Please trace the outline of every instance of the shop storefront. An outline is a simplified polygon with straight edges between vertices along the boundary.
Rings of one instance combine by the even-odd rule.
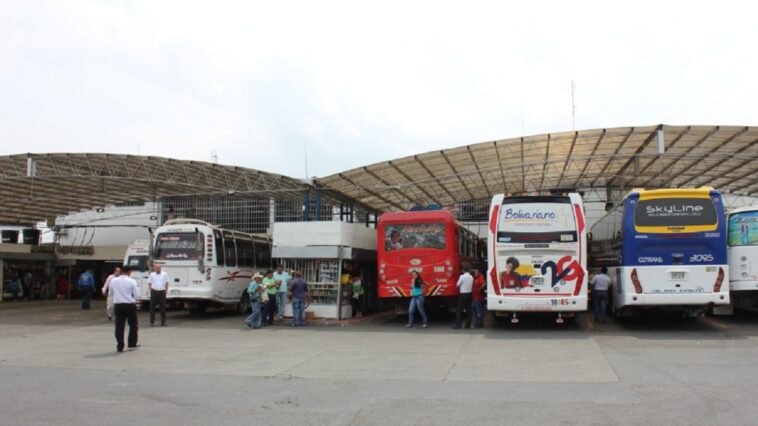
[[[0,300],[11,300],[15,298],[22,300],[43,300],[55,297],[55,284],[53,278],[53,255],[48,253],[32,253],[30,245],[14,244],[0,244],[0,283],[2,283],[2,291],[0,291]],[[17,284],[16,291],[12,290],[11,282],[15,280]]]
[[[304,279],[308,282],[311,301],[305,311],[314,317],[342,319],[352,317],[351,302],[352,295],[351,275],[361,276],[364,289],[364,296],[361,300],[363,313],[370,311],[375,300],[372,296],[376,294],[375,284],[376,256],[376,231],[359,224],[352,224],[341,222],[298,222],[294,223],[275,223],[273,235],[273,256],[288,270],[302,271]],[[285,315],[291,316],[291,303],[285,307]]]

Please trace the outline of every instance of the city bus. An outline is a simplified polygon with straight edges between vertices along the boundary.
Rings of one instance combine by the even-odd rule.
[[[644,309],[651,308],[678,310],[693,318],[702,314],[706,309],[730,304],[727,256],[727,229],[721,193],[707,187],[695,189],[680,189],[634,190],[624,197],[623,203],[611,210],[592,227],[591,255],[594,266],[608,266],[612,283],[610,309],[617,316],[633,315]]]
[[[168,302],[182,302],[193,314],[202,313],[209,307],[235,307],[241,313],[247,312],[249,305],[248,295],[246,290],[254,272],[262,272],[271,267],[271,247],[268,239],[249,234],[223,229],[200,220],[188,219],[173,219],[166,222],[156,230],[154,242],[154,264],[162,266],[169,278],[169,290],[167,296]]]
[[[573,318],[576,312],[587,310],[587,237],[586,222],[581,195],[574,193],[562,195],[494,195],[490,205],[487,248],[489,263],[487,278],[487,308],[498,316],[510,316],[512,323],[519,323],[518,313],[525,312],[551,313],[559,324],[564,323],[564,318]]]
[[[456,286],[459,275],[470,268],[481,267],[482,246],[478,236],[459,223],[451,212],[443,210],[428,210],[426,211],[392,212],[383,214],[379,219],[377,225],[377,239],[378,295],[380,299],[396,299],[396,308],[407,305],[411,292],[411,273],[416,270],[427,284],[425,291],[426,301],[449,309],[453,307],[458,291]]]
[[[751,206],[733,210],[728,215],[728,253],[731,301],[734,308],[749,311],[758,311],[758,206]]]

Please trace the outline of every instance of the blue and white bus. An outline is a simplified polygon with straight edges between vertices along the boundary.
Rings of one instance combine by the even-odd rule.
[[[711,188],[686,189],[634,190],[626,196],[623,203],[610,211],[592,227],[591,259],[594,266],[608,266],[612,281],[611,308],[616,316],[638,313],[643,308],[663,308],[681,310],[693,316],[710,307],[730,304],[727,255],[727,226],[721,194]]]
[[[728,216],[728,255],[730,270],[730,288],[733,307],[741,310],[758,311],[758,206],[752,206],[732,210]]]

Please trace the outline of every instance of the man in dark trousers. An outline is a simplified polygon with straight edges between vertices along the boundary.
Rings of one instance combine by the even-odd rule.
[[[117,352],[123,352],[124,348],[124,333],[125,325],[128,321],[129,326],[128,345],[128,349],[135,349],[139,347],[138,340],[138,326],[136,300],[138,293],[136,282],[130,278],[130,270],[128,266],[124,266],[122,274],[111,281],[109,290],[113,291],[115,320],[115,335],[117,343]]]
[[[466,271],[459,278],[457,285],[459,292],[457,303],[456,315],[455,320],[454,329],[460,329],[462,325],[462,318],[464,309],[466,313],[466,323],[465,328],[470,328],[472,316],[471,308],[472,300],[472,294],[474,279],[470,272]]]
[[[166,295],[169,288],[169,279],[167,274],[163,272],[160,264],[156,264],[154,267],[154,271],[149,275],[148,284],[150,291],[150,326],[153,327],[155,320],[155,313],[156,307],[159,309],[161,322],[161,326],[166,326]]]

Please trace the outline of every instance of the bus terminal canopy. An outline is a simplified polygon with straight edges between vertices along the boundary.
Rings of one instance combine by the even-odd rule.
[[[308,185],[302,181],[284,176],[241,167],[226,166],[213,163],[180,160],[158,157],[106,154],[82,154],[60,153],[56,154],[23,154],[0,157],[0,223],[14,223],[29,224],[46,219],[51,223],[56,216],[83,209],[123,202],[156,200],[167,196],[232,194],[301,199]]]
[[[652,126],[586,130],[504,139],[419,154],[357,168],[318,179],[316,183],[336,190],[380,210],[405,210],[412,206],[434,204],[446,206],[457,202],[487,198],[497,193],[558,192],[595,188],[615,188],[623,191],[635,188],[683,187],[712,186],[724,192],[745,195],[758,195],[758,127],[734,126],[682,126],[656,125]]]
[[[455,203],[487,198],[497,193],[556,192],[601,188],[624,191],[634,188],[683,187],[712,186],[724,192],[758,196],[758,127],[734,126],[655,126],[585,130],[498,140],[419,154],[357,168],[308,182],[248,168],[156,157],[112,154],[25,154],[0,156],[0,223],[30,224],[40,220],[53,221],[56,216],[84,209],[124,202],[158,200],[164,197],[231,194],[302,200],[307,191],[317,189],[326,202],[353,204],[363,212],[383,212],[433,204],[448,206]]]

